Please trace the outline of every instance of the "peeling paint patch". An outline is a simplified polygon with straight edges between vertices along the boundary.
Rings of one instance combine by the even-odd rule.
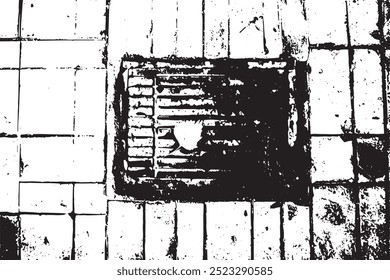
[[[0,216],[0,260],[16,260],[20,259],[19,252],[19,233],[18,220],[16,216]]]
[[[371,181],[374,181],[383,177],[384,177],[387,171],[387,154],[384,149],[384,144],[382,139],[376,138],[371,138],[369,139],[358,139],[357,144],[358,169],[360,174]]]

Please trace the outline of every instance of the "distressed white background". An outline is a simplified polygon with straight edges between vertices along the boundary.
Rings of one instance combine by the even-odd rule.
[[[177,236],[177,259],[269,259],[384,258],[388,252],[388,177],[369,183],[352,166],[354,154],[353,141],[343,141],[340,137],[344,129],[363,134],[364,138],[383,137],[388,141],[387,100],[382,92],[385,72],[385,46],[376,35],[379,11],[377,0],[306,0],[303,7],[299,0],[189,0],[111,0],[108,7],[105,0],[0,0],[0,214],[3,219],[14,223],[19,232],[17,257],[24,259],[163,259],[172,257],[167,251]],[[126,53],[154,57],[173,55],[185,57],[277,58],[283,50],[282,31],[297,42],[308,34],[311,45],[303,44],[298,48],[305,51],[294,54],[297,59],[308,60],[311,70],[309,77],[310,91],[310,127],[312,135],[312,204],[309,208],[285,203],[282,207],[270,209],[271,202],[232,202],[196,204],[186,203],[150,203],[126,201],[113,193],[111,170],[113,114],[111,106],[114,82],[121,57]],[[264,16],[268,55],[264,54],[264,35],[252,24],[243,33],[238,32],[255,16]],[[335,224],[331,217],[341,212],[344,219]],[[104,155],[104,136],[107,140],[107,159]],[[309,21],[304,23],[303,12]],[[103,59],[106,51],[108,60]]]

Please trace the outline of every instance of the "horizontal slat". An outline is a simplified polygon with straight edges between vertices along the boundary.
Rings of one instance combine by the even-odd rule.
[[[168,156],[174,152],[175,151],[171,148],[160,148],[156,150],[156,153],[157,157],[164,157]]]
[[[166,88],[166,87],[161,89],[161,88],[156,91],[156,94],[158,97],[163,96],[168,96],[166,97],[173,96],[184,96],[182,97],[189,96],[193,97],[197,96],[201,96],[205,95],[204,91],[202,89],[198,88]]]
[[[137,137],[152,137],[154,136],[152,128],[139,128],[131,127],[129,130],[129,136],[130,138]]]
[[[123,67],[127,69],[130,77],[141,77],[145,71],[150,71],[155,69],[159,69],[158,76],[178,76],[189,75],[199,77],[210,75],[222,77],[224,75],[222,71],[216,73],[214,70],[216,66],[220,66],[224,63],[210,60],[206,61],[192,60],[185,61],[173,60],[159,60],[157,59],[153,61],[134,61],[125,58],[123,62]],[[289,66],[288,61],[282,61],[281,59],[273,60],[246,59],[246,63],[240,59],[239,63],[244,66],[248,66],[249,69],[283,69]]]
[[[152,116],[153,114],[153,107],[140,107],[138,108],[130,108],[129,111],[129,116]]]
[[[140,88],[138,87],[130,87],[129,89],[128,87],[128,92],[129,96],[152,96],[153,94],[153,88],[149,87]]]
[[[158,75],[156,81],[157,85],[172,87],[183,86],[198,86],[206,84],[204,83],[209,83],[212,78],[214,83],[218,82],[218,83],[222,84],[222,81],[225,80],[224,76],[218,74],[216,75],[210,74],[208,75],[174,75],[176,76],[170,75]]]
[[[128,142],[129,147],[137,148],[140,147],[152,147],[153,145],[153,138],[131,138],[133,139],[129,139]]]
[[[145,107],[152,107],[153,105],[153,101],[154,101],[152,97],[146,97],[138,98],[130,97],[129,100],[130,112],[133,108],[134,109]]]
[[[153,123],[153,119],[149,117],[136,116],[132,116],[128,119],[128,123],[131,128],[132,129],[137,128],[148,127],[152,127]]]
[[[196,188],[200,186],[200,185],[205,186],[209,186],[213,181],[214,183],[215,179],[203,178],[187,178],[178,176],[175,180],[175,181],[180,182],[186,185],[187,187],[192,188]],[[172,182],[172,178],[165,178],[161,177],[163,178],[158,178],[159,182],[166,185]],[[140,178],[139,181],[141,183],[145,183],[149,182],[154,178],[143,177],[145,178]]]
[[[152,157],[153,155],[153,147],[147,147],[131,148],[132,147],[128,148],[128,156],[132,157],[137,156],[148,157]]]
[[[217,110],[213,109],[163,109],[159,108],[158,113],[159,111],[159,117],[168,116],[176,116],[174,117],[181,116],[191,116],[196,118],[196,116],[217,116],[218,114]]]
[[[128,82],[128,86],[131,87],[148,86],[152,86],[154,82],[153,79],[144,77],[145,76],[131,76],[133,77],[129,77]]]
[[[194,169],[196,168],[190,169],[186,169],[182,168],[176,169],[172,168],[168,169],[159,168],[157,171],[159,177],[163,177],[184,178],[199,178],[197,179],[204,178],[213,177],[219,174],[223,174],[228,172],[226,170],[216,169],[211,169],[206,171],[202,169]]]
[[[176,141],[171,139],[158,139],[157,142],[157,148],[170,148],[175,145]]]
[[[151,167],[152,165],[152,158],[142,157],[135,158],[129,157],[127,160],[127,166],[126,166],[128,170],[132,169],[133,170],[143,170],[148,167]]]
[[[222,126],[226,127],[227,126],[232,126],[237,124],[240,123],[239,118],[236,118],[234,122],[232,121],[228,121],[222,118],[213,118],[209,119],[206,119],[202,120],[202,124],[206,127],[204,128],[218,126],[218,127]],[[158,119],[157,121],[157,125],[160,129],[165,128],[173,128],[177,125],[183,122],[183,120],[173,119]]]
[[[181,169],[195,168],[196,166],[196,161],[194,160],[189,159],[185,158],[158,158],[158,160],[157,160],[159,168],[172,168]]]
[[[213,100],[209,99],[201,99],[197,98],[189,99],[176,99],[162,98],[164,99],[159,98],[157,102],[157,105],[161,108],[167,108],[171,107],[176,108],[183,108],[184,106],[189,107],[199,107],[203,106],[205,107],[210,106],[214,106],[215,102]]]

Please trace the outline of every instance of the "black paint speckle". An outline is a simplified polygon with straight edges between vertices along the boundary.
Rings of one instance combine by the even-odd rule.
[[[47,237],[45,235],[43,243],[46,245],[49,245],[50,243]]]
[[[167,254],[165,255],[174,260],[177,259],[177,237],[172,237],[170,240],[170,244],[168,249],[167,252]]]
[[[331,224],[336,225],[340,225],[345,223],[346,221],[346,217],[343,212],[341,205],[336,202],[330,201],[329,202],[329,203],[324,206],[326,212],[322,219],[324,219],[330,222]]]
[[[297,207],[293,205],[288,205],[288,219],[291,220],[297,215]]]

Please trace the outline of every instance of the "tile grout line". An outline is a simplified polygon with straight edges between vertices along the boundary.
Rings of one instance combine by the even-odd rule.
[[[73,130],[73,135],[70,136],[74,139],[76,136],[76,124],[77,104],[77,75],[78,69],[74,69],[74,73],[73,88],[73,124],[72,122]]]
[[[107,198],[106,205],[105,223],[105,240],[104,255],[104,259],[107,260],[109,259],[109,242],[108,229],[109,211],[109,204],[110,204],[108,199]]]
[[[154,41],[153,34],[154,32],[153,27],[154,29],[153,14],[154,10],[153,8],[154,0],[152,0],[150,1],[151,5],[151,14],[150,27],[149,34],[151,43],[150,48],[150,53],[151,57],[153,57],[154,49]]]
[[[358,162],[357,147],[357,141],[356,137],[353,137],[352,142],[353,151],[352,158],[353,171],[354,177],[353,182],[352,197],[355,207],[355,227],[354,234],[355,244],[355,248],[352,248],[352,259],[361,259],[361,245],[360,214],[359,189],[358,178],[358,167],[357,160]],[[346,26],[348,50],[349,77],[349,82],[351,105],[351,117],[352,135],[355,136],[356,134],[355,103],[354,94],[354,55],[355,51],[352,47],[351,38],[349,16],[348,0],[345,1],[346,13]]]
[[[380,56],[381,70],[382,93],[383,107],[383,117],[384,135],[385,133],[384,142],[384,149],[387,155],[386,158],[387,171],[385,174],[385,207],[386,211],[385,216],[385,241],[386,247],[385,254],[385,259],[390,259],[390,223],[389,210],[390,204],[389,175],[389,153],[390,151],[389,146],[389,142],[388,121],[389,123],[388,114],[388,101],[387,94],[386,61],[386,41],[384,33],[384,28],[386,13],[386,9],[384,0],[378,0],[378,15],[379,13],[378,23],[380,38],[380,47],[379,52]]]
[[[255,249],[254,242],[254,205],[255,201],[253,200],[251,200],[250,205],[250,226],[251,224],[250,231],[250,251],[251,249],[250,253],[251,255],[250,259],[253,260],[255,259],[254,253]]]
[[[357,50],[361,49],[366,50],[366,49],[373,50],[380,50],[381,46],[380,44],[364,45],[366,44],[356,45],[350,46],[342,44],[337,45],[332,43],[320,43],[318,44],[310,44],[310,49],[319,50],[348,50],[350,49]]]
[[[176,242],[174,250],[173,259],[174,260],[178,260],[178,244],[179,240],[178,235],[178,209],[177,211],[178,202],[176,201],[174,201],[175,206],[174,211],[174,224],[173,241]]]
[[[18,95],[17,118],[17,124],[16,122],[17,130],[17,139],[18,163],[19,161],[18,168],[18,203],[18,219],[19,223],[18,234],[18,249],[19,259],[23,258],[22,257],[22,223],[20,213],[20,196],[21,198],[20,191],[21,191],[20,184],[20,180],[22,167],[21,165],[22,161],[21,154],[21,149],[20,126],[20,108],[21,76],[21,70],[22,48],[22,43],[21,39],[22,35],[22,20],[23,4],[23,0],[19,0],[18,21],[17,30],[18,34],[19,48],[18,74]]]
[[[280,258],[281,260],[285,260],[286,259],[285,254],[285,244],[284,223],[284,208],[285,202],[282,202],[280,206],[279,218],[280,224]]]
[[[202,0],[202,58],[205,58],[205,0]]]
[[[227,57],[230,58],[231,56],[230,44],[231,36],[231,30],[230,26],[231,20],[230,21],[231,15],[231,5],[230,0],[226,0],[228,1],[228,8],[227,15],[228,17],[227,22],[228,20],[227,25]]]
[[[203,202],[203,260],[207,260],[208,259],[207,244],[207,206],[206,202]]]
[[[75,241],[76,231],[76,224],[75,219],[76,221],[75,208],[75,183],[73,183],[72,186],[72,210],[70,214],[68,215],[71,217],[72,221],[72,238],[71,253],[70,258],[71,260],[75,260],[76,256],[76,249],[75,245],[76,245]]]
[[[175,31],[174,35],[175,41],[175,45],[173,55],[176,56],[177,56],[178,52],[178,38],[179,32],[178,34],[179,22],[179,0],[177,0],[175,1],[176,7],[175,26]]]
[[[314,212],[313,208],[314,190],[314,186],[312,178],[312,173],[309,166],[309,176],[308,195],[308,199],[309,221],[309,259],[311,260],[316,260],[315,253],[314,230],[314,216],[313,218]],[[307,72],[306,76],[309,93],[308,94],[307,115],[309,116],[311,115],[310,96],[310,78],[308,73]],[[308,118],[307,124],[308,128],[309,142],[308,147],[309,145],[310,158],[312,158],[311,149],[311,138],[312,140],[311,127],[310,118]],[[309,46],[309,51],[311,50]],[[306,65],[310,66],[309,64]]]
[[[74,0],[74,9],[75,7],[74,14],[74,29],[73,36],[75,39],[77,32],[77,20],[78,16],[77,12],[78,4],[78,0]]]
[[[105,65],[106,70],[105,93],[105,114],[104,137],[104,164],[105,170],[104,181],[106,182],[104,185],[104,193],[107,199],[106,204],[105,227],[105,235],[104,258],[105,260],[109,260],[109,238],[108,234],[109,218],[109,202],[107,182],[108,170],[107,171],[108,163],[108,129],[107,124],[109,107],[108,102],[108,95],[109,79],[108,75],[109,55],[108,51],[109,45],[109,22],[110,14],[111,0],[106,0],[105,19],[105,52],[106,56]]]
[[[313,206],[314,192],[314,186],[312,176],[311,167],[308,168],[309,176],[308,197],[309,219],[309,260],[316,260],[315,252],[314,229],[314,210]],[[308,96],[307,107],[308,113],[307,111],[307,116],[311,116],[310,95],[310,78],[309,73],[306,73],[307,84]],[[309,138],[308,142],[308,147],[310,155],[310,158],[312,158],[311,149],[311,140],[312,138],[310,117],[308,117],[307,123],[307,127]],[[307,63],[307,68],[311,66]],[[309,46],[309,52],[311,49]]]
[[[153,77],[153,85],[152,89],[153,105],[152,110],[153,114],[152,117],[153,137],[153,142],[152,146],[153,152],[153,167],[154,177],[157,177],[158,175],[159,166],[158,161],[158,150],[157,152],[158,144],[158,114],[155,113],[158,109],[158,98],[156,92],[157,94],[157,78],[155,74]]]
[[[142,259],[145,260],[146,260],[146,205],[147,205],[146,201],[144,201],[142,202],[143,208],[143,213],[142,217],[143,221],[142,225],[143,229],[142,231],[143,235],[142,240]]]

